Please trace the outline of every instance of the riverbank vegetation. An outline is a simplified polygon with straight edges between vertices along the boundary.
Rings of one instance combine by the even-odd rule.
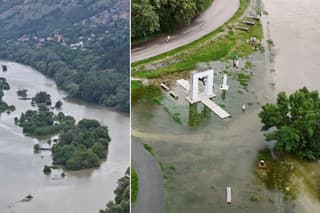
[[[9,113],[15,110],[15,106],[13,105],[9,105],[4,101],[3,100],[4,92],[5,90],[9,90],[10,88],[10,86],[6,79],[1,77],[0,80],[0,113],[5,112],[5,110],[8,114]]]
[[[132,166],[131,169],[131,202],[132,204],[135,203],[135,202],[137,198],[139,188],[138,181],[138,177],[136,172]]]
[[[191,22],[191,20],[202,12],[206,9],[212,4],[213,0],[199,0],[195,1],[191,0],[162,0],[158,1],[146,0],[133,0],[131,4],[131,22],[132,34],[131,34],[133,43],[140,43],[145,41],[159,34],[171,32],[176,30],[180,27],[187,25]]]
[[[53,159],[53,163],[64,166],[67,170],[78,170],[88,168],[99,167],[101,160],[106,159],[108,149],[108,145],[111,139],[110,139],[107,127],[103,126],[96,120],[83,119],[76,125],[72,126],[68,129],[64,129],[64,131],[59,137],[59,142],[53,145],[52,150]]]
[[[44,4],[33,1],[5,1],[0,8],[0,21],[3,31],[0,36],[0,58],[30,65],[55,81],[59,88],[67,91],[70,96],[94,103],[118,109],[125,112],[129,112],[129,55],[130,51],[129,44],[129,0],[115,0],[105,1],[95,0],[85,1],[75,0],[71,2],[67,0],[60,1],[49,1]],[[17,11],[24,11],[18,14]]]
[[[288,96],[285,92],[280,92],[277,98],[277,102],[274,104],[269,103],[263,106],[259,116],[263,125],[262,130],[267,131],[266,136],[266,141],[276,141],[275,148],[276,151],[281,152],[290,153],[295,155],[300,158],[310,160],[315,160],[320,158],[320,133],[319,129],[320,117],[320,100],[318,91],[310,91],[305,87]]]
[[[260,22],[256,21],[254,26],[247,26],[250,32],[246,32],[236,29],[237,26],[242,24],[243,16],[244,13],[250,4],[248,0],[240,0],[240,7],[231,20],[213,32],[191,43],[163,54],[144,60],[132,64],[132,75],[136,77],[147,78],[158,78],[172,73],[190,71],[196,68],[196,65],[200,62],[204,62],[220,60],[231,60],[233,52],[236,52],[239,57],[246,57],[255,51],[247,42],[251,37],[255,37],[259,40],[261,40],[263,36],[262,24]],[[263,51],[262,47],[259,48]]]
[[[124,177],[123,177],[118,180],[118,186],[115,190],[114,192],[116,196],[114,201],[107,202],[106,209],[100,210],[100,213],[129,213],[130,211],[130,200],[129,202],[130,196],[130,169],[128,168],[126,172]]]

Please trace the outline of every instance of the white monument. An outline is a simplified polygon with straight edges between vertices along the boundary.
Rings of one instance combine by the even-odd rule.
[[[227,74],[224,74],[223,76],[222,85],[220,85],[220,89],[226,91],[230,88],[229,87],[227,84]]]
[[[210,70],[209,70],[201,72],[192,72],[190,78],[191,86],[190,97],[191,101],[196,101],[198,100],[199,90],[199,86],[198,82],[201,78],[204,83],[204,94],[209,97],[210,97],[214,96],[213,89],[214,74],[214,70],[212,69]]]
[[[198,102],[201,102],[216,114],[222,119],[224,119],[232,116],[218,105],[214,103],[211,99],[212,98],[216,97],[216,96],[213,92],[214,75],[214,71],[215,70],[211,69],[206,71],[200,72],[192,72],[190,78],[190,83],[186,80],[183,79],[177,80],[177,84],[178,84],[183,88],[184,88],[188,95],[186,99],[190,104],[194,104]],[[199,81],[202,81],[204,85],[204,92],[199,92]]]

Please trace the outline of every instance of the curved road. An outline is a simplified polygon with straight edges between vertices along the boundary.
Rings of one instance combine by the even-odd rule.
[[[158,163],[149,152],[144,149],[143,145],[137,142],[132,137],[131,144],[131,148],[132,164],[138,176],[138,180],[139,188],[137,199],[132,209],[133,213],[164,213],[163,192],[163,177]]]
[[[134,62],[149,58],[169,51],[189,43],[202,37],[220,27],[232,17],[238,9],[240,5],[240,0],[214,0],[213,4],[202,14],[192,21],[190,25],[173,34],[170,34],[171,39],[169,43],[165,42],[166,36],[159,38],[136,47],[132,49],[131,54],[131,61]]]

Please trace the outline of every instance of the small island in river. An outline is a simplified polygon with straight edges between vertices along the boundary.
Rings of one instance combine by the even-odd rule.
[[[102,125],[96,120],[83,119],[76,123],[74,118],[66,115],[62,112],[55,114],[53,110],[56,107],[50,107],[52,102],[50,94],[43,92],[38,92],[32,99],[32,103],[37,106],[37,110],[28,110],[21,114],[20,118],[15,118],[16,124],[23,128],[23,133],[29,136],[36,137],[49,137],[55,134],[60,134],[59,138],[48,151],[52,150],[53,164],[60,165],[69,170],[77,170],[89,168],[98,167],[102,160],[106,158],[108,149],[108,145],[111,140],[108,132],[108,128]],[[59,106],[61,107],[62,103],[60,100]]]

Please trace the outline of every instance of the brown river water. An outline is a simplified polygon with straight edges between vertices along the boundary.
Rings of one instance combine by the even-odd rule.
[[[269,22],[269,30],[271,38],[274,41],[276,53],[275,61],[274,65],[275,71],[273,75],[276,91],[283,91],[291,92],[301,87],[305,86],[313,90],[320,90],[320,59],[320,1],[316,0],[263,0],[265,9],[269,14],[267,18]],[[300,190],[297,200],[296,212],[320,212],[320,201],[314,197],[319,197],[320,164],[316,163],[310,163],[294,161],[297,169],[295,173],[296,180]]]
[[[117,185],[117,180],[122,177],[129,164],[129,116],[118,113],[103,107],[74,100],[69,100],[65,99],[66,95],[63,91],[58,90],[54,82],[30,67],[21,65],[16,63],[0,61],[0,64],[7,64],[9,70],[4,73],[1,71],[0,76],[6,78],[11,87],[10,91],[5,91],[5,95],[4,99],[8,104],[12,104],[16,106],[16,111],[8,115],[4,112],[0,116],[0,213],[55,213],[59,212],[64,213],[80,213],[97,212],[104,207],[107,202],[114,199],[114,195],[113,191]],[[108,159],[103,162],[99,168],[76,172],[67,172],[64,179],[55,180],[52,176],[45,176],[42,171],[45,164],[51,164],[51,156],[49,152],[43,152],[40,154],[33,154],[33,146],[38,140],[30,137],[26,137],[22,134],[22,130],[14,124],[14,117],[19,116],[22,112],[32,108],[30,102],[25,100],[19,100],[15,92],[19,89],[27,89],[30,97],[34,96],[36,92],[45,91],[51,95],[53,103],[59,100],[63,100],[62,111],[78,120],[82,118],[96,119],[109,127],[109,132],[112,140],[109,146]],[[18,202],[22,199],[30,193],[35,198],[29,202]]]
[[[218,89],[214,90],[217,95],[216,101],[225,105],[225,109],[232,115],[231,119],[223,120],[217,119],[215,115],[205,110],[201,104],[191,108],[181,96],[177,102],[164,93],[160,105],[140,101],[133,106],[132,123],[132,134],[141,142],[150,144],[157,155],[157,159],[167,168],[176,168],[166,173],[164,193],[166,212],[195,212],[212,213],[234,212],[255,213],[286,212],[309,213],[320,212],[319,200],[315,198],[314,189],[320,188],[317,181],[320,176],[320,167],[318,163],[308,163],[293,159],[289,159],[296,169],[293,178],[299,190],[296,200],[288,201],[283,199],[281,192],[268,190],[255,174],[255,160],[258,151],[267,147],[263,134],[260,130],[261,126],[258,114],[262,104],[275,100],[276,92],[284,90],[290,92],[304,86],[314,89],[320,89],[319,79],[320,53],[320,0],[264,0],[264,6],[269,15],[264,17],[264,25],[265,39],[272,39],[275,45],[270,53],[267,49],[265,54],[255,54],[248,59],[253,65],[252,71],[253,76],[249,84],[248,91],[239,92],[239,84],[231,77],[228,81],[230,88],[224,101]],[[232,186],[232,205],[226,205],[225,200],[225,190],[227,185]],[[223,71],[226,67],[213,62],[210,66],[218,73]],[[262,197],[261,201],[257,202],[250,199],[257,194]],[[241,113],[242,103],[247,103],[247,112]],[[174,114],[180,118],[180,124],[173,119]],[[221,83],[217,80],[215,88]],[[177,91],[179,96],[184,94]],[[275,72],[270,71],[275,68]]]

